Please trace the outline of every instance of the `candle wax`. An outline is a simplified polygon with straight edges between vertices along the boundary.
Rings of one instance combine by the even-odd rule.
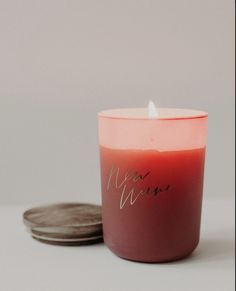
[[[201,210],[204,168],[205,148],[177,151],[136,150],[128,149],[112,149],[100,146],[102,182],[103,228],[105,242],[112,251],[121,257],[139,261],[156,262],[171,261],[188,255],[195,249],[199,241]]]

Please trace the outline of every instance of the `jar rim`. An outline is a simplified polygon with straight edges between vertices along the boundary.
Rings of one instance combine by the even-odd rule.
[[[208,113],[204,111],[191,109],[173,108],[158,108],[158,112],[159,116],[157,117],[149,117],[147,108],[119,108],[115,109],[110,109],[101,111],[98,113],[98,117],[101,118],[115,119],[138,120],[156,121],[165,120],[176,120],[193,119],[206,118],[208,117]]]

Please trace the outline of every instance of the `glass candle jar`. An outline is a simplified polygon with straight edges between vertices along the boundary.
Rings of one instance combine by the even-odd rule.
[[[104,241],[108,248],[120,257],[131,260],[145,262],[162,262],[176,260],[187,256],[195,249],[199,241],[205,156],[208,113],[194,110],[159,108],[159,118],[149,118],[147,109],[129,108],[131,109],[116,109],[99,112],[99,133],[102,191],[102,206]]]

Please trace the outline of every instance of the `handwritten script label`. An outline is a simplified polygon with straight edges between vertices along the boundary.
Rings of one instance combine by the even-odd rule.
[[[159,186],[152,187],[147,186],[143,189],[137,189],[136,184],[137,186],[137,182],[143,182],[147,177],[151,175],[150,171],[142,175],[137,171],[130,170],[126,171],[123,175],[120,172],[120,168],[115,166],[112,166],[109,173],[108,178],[108,180],[106,188],[108,193],[112,186],[116,189],[120,190],[120,209],[124,208],[125,204],[130,203],[130,205],[134,205],[138,198],[143,195],[148,194],[152,194],[150,195],[156,196],[160,193],[166,192],[166,191],[170,190],[170,186],[169,184],[165,187],[164,188],[160,188]],[[129,188],[128,186],[129,183]]]

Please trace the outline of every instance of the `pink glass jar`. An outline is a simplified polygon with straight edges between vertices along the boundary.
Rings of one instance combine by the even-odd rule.
[[[190,254],[196,247],[199,241],[203,183],[208,113],[192,110],[159,108],[159,118],[148,118],[147,109],[118,109],[99,112],[99,130],[102,194],[102,207],[104,240],[106,244],[114,253],[123,258],[136,261],[149,262],[162,262],[180,259]]]

